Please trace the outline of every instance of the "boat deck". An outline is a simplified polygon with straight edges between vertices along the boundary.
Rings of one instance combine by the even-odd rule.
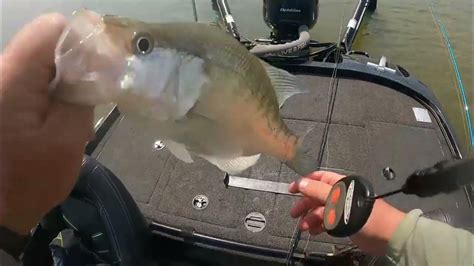
[[[191,232],[242,243],[283,250],[287,250],[297,222],[289,216],[289,208],[299,196],[294,196],[226,187],[223,181],[226,174],[202,159],[190,165],[179,161],[165,149],[159,150],[154,149],[157,133],[152,121],[134,119],[120,115],[94,151],[93,156],[115,173],[127,187],[144,214],[150,221]],[[383,193],[400,187],[404,182],[404,178],[417,169],[430,166],[441,160],[455,158],[434,116],[423,117],[425,107],[411,97],[389,88],[369,82],[351,79],[340,79],[328,135],[328,140],[321,163],[323,168],[346,174],[356,173],[370,179],[377,193]],[[302,81],[311,92],[294,96],[287,101],[282,109],[282,114],[290,128],[296,133],[303,134],[312,127],[304,142],[308,154],[316,158],[320,149],[324,128],[327,121],[330,98],[330,77],[299,75]],[[387,198],[388,202],[405,211],[417,208],[427,211],[439,208],[455,208],[468,207],[467,197],[462,189],[448,195],[442,194],[431,198],[421,199],[414,196],[398,195]],[[262,157],[257,164],[240,176],[271,181],[289,183],[299,178],[292,171],[274,158]],[[305,250],[310,253],[331,254],[349,244],[349,239],[337,239],[324,234],[310,238]],[[247,230],[244,224],[245,217],[252,212],[260,212],[267,219],[264,230],[255,233]],[[206,209],[196,210],[191,203],[196,195],[206,195],[210,201]],[[395,172],[395,179],[389,180],[382,175],[382,169],[389,167]],[[303,252],[309,234],[303,234],[297,252]],[[414,109],[421,115],[417,120]]]

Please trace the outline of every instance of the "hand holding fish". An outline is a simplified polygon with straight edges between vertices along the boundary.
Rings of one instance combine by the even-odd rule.
[[[1,56],[0,65],[1,72],[0,83],[0,224],[21,234],[26,234],[49,210],[67,197],[73,187],[81,162],[86,142],[93,136],[93,108],[58,102],[49,98],[48,85],[55,75],[54,48],[66,24],[64,17],[57,14],[43,15],[25,26],[8,45]]]

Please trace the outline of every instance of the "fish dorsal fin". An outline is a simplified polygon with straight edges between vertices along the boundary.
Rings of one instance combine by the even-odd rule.
[[[291,74],[285,70],[274,67],[267,63],[263,61],[261,61],[268,75],[275,90],[280,108],[281,108],[285,101],[292,96],[296,94],[308,92],[305,90],[301,89],[301,87],[296,76]]]
[[[189,152],[184,145],[171,140],[166,140],[162,142],[164,143],[166,148],[177,158],[187,163],[191,163],[194,162]]]
[[[243,157],[239,157],[231,159],[224,159],[216,158],[211,156],[207,156],[199,155],[211,163],[217,166],[221,170],[230,174],[237,174],[242,172],[256,163],[260,157],[260,153],[256,155]]]

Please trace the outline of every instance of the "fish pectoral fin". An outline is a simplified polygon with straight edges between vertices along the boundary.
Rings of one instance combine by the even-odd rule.
[[[211,156],[207,156],[199,155],[219,168],[220,169],[230,174],[237,174],[243,171],[252,166],[257,162],[260,157],[260,153],[256,155],[243,157],[239,157],[231,159],[224,159],[216,158]]]
[[[306,130],[305,134],[301,137],[299,137],[296,145],[296,149],[294,157],[290,161],[286,161],[285,164],[298,174],[301,176],[306,176],[315,171],[318,171],[320,168],[319,162],[308,154],[309,150],[309,146],[304,146],[304,138],[316,127],[312,126]]]
[[[301,85],[296,76],[291,74],[285,70],[274,67],[267,63],[261,61],[268,75],[275,90],[280,108],[281,108],[285,101],[292,96],[296,94],[302,93],[306,93],[308,90],[303,90]]]
[[[177,158],[187,163],[191,163],[194,162],[189,152],[186,148],[184,144],[181,144],[171,140],[166,140],[162,142],[164,143],[166,148]]]

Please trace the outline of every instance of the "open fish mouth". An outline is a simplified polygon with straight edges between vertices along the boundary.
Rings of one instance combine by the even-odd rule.
[[[120,81],[124,75],[125,65],[125,58],[127,55],[127,47],[122,44],[119,40],[117,34],[120,34],[120,29],[113,29],[114,25],[110,26],[104,23],[104,16],[89,10],[81,10],[74,13],[72,18],[59,39],[55,52],[56,76],[50,87],[52,95],[61,100],[77,104],[94,105],[112,102],[120,87]]]

